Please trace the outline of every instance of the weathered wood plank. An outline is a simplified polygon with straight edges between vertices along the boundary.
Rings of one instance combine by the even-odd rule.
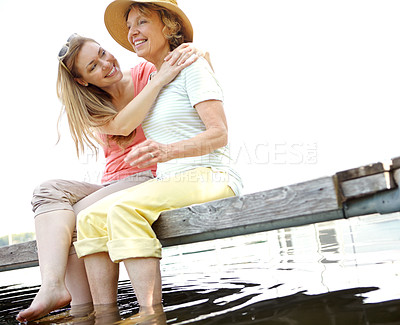
[[[36,245],[36,241],[30,241],[28,242],[2,247],[0,249],[0,271],[4,271],[21,268],[36,266],[38,265],[37,249]]]
[[[396,185],[396,186],[400,186],[400,157],[395,157],[397,158],[392,158],[392,162],[390,170],[391,172],[392,177]]]
[[[391,170],[392,169],[400,169],[400,157],[394,157],[396,158],[392,158]]]
[[[344,217],[345,212],[341,202],[345,202],[347,210],[361,196],[364,200],[378,192],[384,191],[392,188],[396,185],[393,179],[400,184],[400,158],[394,158],[389,172],[381,163],[373,164],[337,173],[332,177],[327,177],[279,188],[187,207],[163,213],[153,227],[163,245],[168,246],[239,235],[338,219]],[[36,242],[32,241],[27,243],[19,244],[0,248],[0,271],[38,265],[37,259]]]
[[[341,207],[337,199],[336,188],[332,177],[324,177],[316,180],[247,195],[210,202],[204,204],[191,206],[163,213],[157,222],[153,226],[161,242],[165,245],[173,245],[222,237],[254,232],[298,225],[300,219],[303,224],[317,222],[321,218],[331,220],[342,216],[339,211]],[[303,217],[308,216],[309,222]]]
[[[393,178],[395,182],[398,185],[396,186],[400,186],[400,168],[398,169],[396,169],[392,171]]]
[[[336,219],[343,217],[338,202],[336,193],[337,191],[332,176],[306,182],[232,198],[224,199],[178,209],[163,213],[154,225],[154,229],[158,237],[164,246],[170,246],[179,244],[233,236],[251,233]],[[29,266],[37,265],[36,245],[32,242],[21,244],[0,248],[1,265],[0,271]]]
[[[391,179],[391,176],[389,172],[383,172],[381,173],[344,181],[340,184],[343,196],[345,197],[345,199],[363,196],[378,192],[384,190],[390,189],[394,187],[394,185]]]
[[[384,165],[385,164],[378,162],[380,163],[375,163],[364,166],[358,167],[336,173],[336,176],[339,182],[343,182],[349,180],[367,176],[376,174],[381,173],[387,171]]]

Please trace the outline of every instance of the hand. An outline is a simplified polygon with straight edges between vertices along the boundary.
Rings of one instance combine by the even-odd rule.
[[[190,58],[194,55],[196,56],[196,60],[199,57],[205,57],[205,53],[198,49],[192,44],[194,43],[183,43],[165,57],[164,61],[169,61],[171,65],[172,64],[178,63],[176,64],[181,65],[183,64]]]
[[[190,58],[194,55],[197,57],[202,57],[207,60],[209,64],[213,71],[214,71],[211,61],[209,52],[205,52],[201,50],[196,48],[193,43],[183,43],[173,51],[168,54],[165,58],[164,61],[168,61],[172,64],[176,63],[175,62],[179,65],[183,64]]]
[[[143,168],[167,161],[171,159],[168,154],[168,146],[164,144],[159,143],[150,139],[148,139],[143,142],[133,147],[131,151],[126,155],[125,162],[131,165],[139,168]]]
[[[197,55],[194,54],[190,57],[185,59],[183,63],[177,59],[174,55],[167,60],[164,61],[161,67],[153,77],[152,80],[159,82],[163,86],[169,83],[175,79],[175,78],[182,70],[190,65],[198,59]]]

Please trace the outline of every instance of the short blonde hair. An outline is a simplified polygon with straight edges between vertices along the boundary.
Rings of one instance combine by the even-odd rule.
[[[111,96],[106,92],[100,88],[94,85],[83,86],[76,82],[74,78],[79,78],[80,76],[76,68],[76,59],[83,45],[87,42],[93,42],[98,44],[95,40],[80,36],[76,36],[70,42],[68,52],[59,65],[57,83],[57,95],[62,104],[62,109],[60,114],[59,123],[63,112],[67,114],[70,132],[76,147],[77,155],[84,152],[85,147],[88,147],[97,153],[98,149],[94,141],[104,145],[103,139],[95,132],[96,128],[103,126],[113,119],[118,112],[112,103]],[[128,136],[108,136],[107,138],[113,140],[122,147],[134,136],[135,131]]]

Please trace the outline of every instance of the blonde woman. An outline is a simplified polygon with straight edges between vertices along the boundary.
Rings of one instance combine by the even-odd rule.
[[[79,213],[77,222],[78,239],[74,244],[78,255],[84,259],[95,307],[116,302],[116,291],[107,284],[113,281],[108,270],[115,263],[124,262],[140,306],[147,311],[158,310],[162,300],[160,264],[161,245],[151,226],[163,211],[232,196],[239,194],[242,187],[241,178],[230,165],[227,153],[227,123],[224,112],[222,91],[211,68],[202,57],[182,71],[173,81],[162,89],[142,124],[147,140],[135,146],[125,159],[133,166],[144,167],[157,163],[157,178],[117,193],[97,202]],[[121,45],[154,64],[159,72],[162,68],[164,56],[182,42],[191,41],[193,33],[190,21],[173,0],[147,1],[115,0],[107,8],[105,14],[106,26],[112,37]]]
[[[77,259],[74,249],[70,248],[75,226],[77,213],[107,195],[152,179],[156,169],[154,164],[141,168],[129,165],[124,160],[132,148],[146,140],[143,131],[137,122],[142,120],[162,87],[171,80],[184,68],[196,60],[197,50],[185,44],[167,56],[163,68],[148,82],[150,75],[156,70],[152,64],[142,63],[130,70],[123,72],[114,56],[103,48],[94,40],[74,34],[61,49],[58,57],[59,65],[57,84],[57,92],[68,118],[71,134],[75,142],[78,155],[84,151],[85,146],[96,150],[95,142],[100,143],[104,149],[106,164],[101,185],[75,181],[59,180],[51,180],[43,183],[35,189],[32,202],[35,219],[36,236],[42,284],[38,293],[29,308],[19,313],[16,319],[22,322],[37,319],[71,302],[72,313],[86,313],[92,309],[92,299],[83,262]],[[118,277],[118,263],[109,270],[114,280],[110,285],[116,288]]]

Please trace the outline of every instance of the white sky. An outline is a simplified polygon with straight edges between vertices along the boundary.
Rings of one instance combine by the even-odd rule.
[[[210,52],[215,71],[224,88],[226,113],[228,117],[233,159],[244,180],[246,194],[334,174],[338,171],[400,156],[398,145],[398,132],[400,96],[400,1],[338,0],[256,0],[249,2],[234,0],[178,0],[179,4],[192,21],[197,46]],[[122,67],[128,69],[138,62],[135,55],[119,46],[108,34],[103,23],[103,12],[110,0],[28,1],[0,0],[1,66],[2,75],[0,79],[2,120],[0,131],[2,140],[1,157],[2,184],[0,236],[12,232],[16,233],[35,230],[30,202],[33,188],[46,179],[57,178],[94,180],[102,169],[90,159],[77,160],[64,117],[61,142],[56,146],[57,135],[56,128],[60,105],[56,96],[57,56],[59,50],[72,32],[94,38],[118,58]]]

